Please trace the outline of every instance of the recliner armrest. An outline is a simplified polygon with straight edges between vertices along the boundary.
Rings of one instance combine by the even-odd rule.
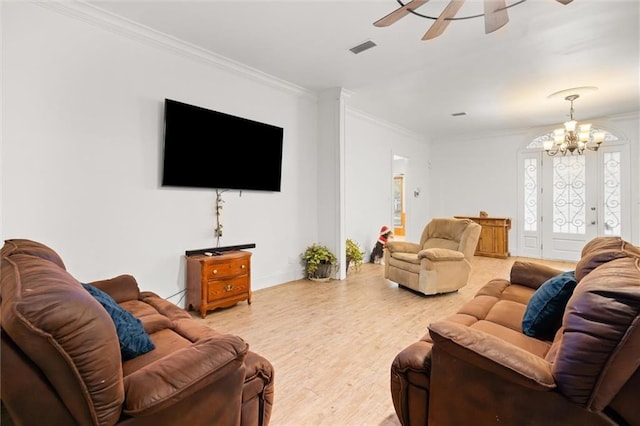
[[[418,251],[418,258],[425,258],[433,262],[444,261],[459,261],[464,260],[464,253],[448,249],[440,248],[430,248]]]
[[[386,243],[386,247],[391,253],[395,252],[416,253],[420,251],[421,247],[419,244],[411,242],[401,241],[389,241]]]
[[[89,284],[105,292],[114,299],[116,303],[120,303],[131,300],[139,300],[140,291],[136,280],[132,275],[124,274],[113,278],[91,282]]]
[[[431,324],[428,329],[433,340],[434,348],[445,351],[448,355],[465,361],[482,369],[490,372],[509,382],[535,390],[550,390],[555,388],[556,384],[552,372],[551,364],[544,359],[488,333],[449,321],[440,321]]]
[[[150,415],[171,406],[188,397],[199,390],[225,377],[240,368],[245,369],[243,363],[248,351],[248,344],[239,337],[226,334],[200,340],[192,345],[172,353],[132,373],[124,378],[125,394],[124,413],[131,416],[141,416]],[[241,391],[244,377],[244,373],[238,377],[237,390]],[[232,395],[233,389],[227,389],[228,393]]]

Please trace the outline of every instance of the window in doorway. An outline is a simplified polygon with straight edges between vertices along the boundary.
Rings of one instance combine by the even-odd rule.
[[[537,231],[538,213],[538,201],[537,197],[538,193],[538,162],[536,158],[524,158],[524,230],[533,232]]]
[[[604,197],[604,231],[605,235],[617,236],[621,235],[621,211],[622,207],[621,198],[621,165],[620,152],[605,152],[603,157],[604,163],[604,187],[603,191]]]

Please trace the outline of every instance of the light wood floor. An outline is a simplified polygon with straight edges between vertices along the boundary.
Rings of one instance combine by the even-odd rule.
[[[275,394],[271,426],[348,426],[395,426],[400,424],[393,408],[389,387],[389,373],[392,360],[398,352],[424,335],[430,322],[455,312],[461,304],[472,298],[478,289],[492,278],[501,277],[508,278],[510,267],[516,259],[543,263],[565,270],[574,269],[574,263],[544,261],[524,258],[495,259],[476,256],[473,261],[473,269],[469,284],[455,293],[433,296],[420,296],[384,279],[382,265],[364,264],[359,271],[350,270],[346,280],[335,280],[322,283],[305,280],[294,281],[254,292],[251,306],[244,301],[230,308],[210,312],[204,320],[194,312],[195,318],[218,330],[239,335],[249,343],[251,349],[270,360],[275,370]]]

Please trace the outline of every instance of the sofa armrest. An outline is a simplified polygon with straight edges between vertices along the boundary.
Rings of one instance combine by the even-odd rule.
[[[138,285],[136,280],[133,276],[124,274],[110,279],[101,280],[87,283],[105,292],[114,299],[116,303],[120,303],[131,300],[138,300],[140,293]]]
[[[248,351],[248,345],[239,337],[226,334],[200,340],[192,345],[172,353],[132,373],[124,378],[125,393],[124,414],[132,416],[146,416],[168,408],[207,386],[226,377],[239,369],[244,369],[243,363]],[[243,384],[244,372],[238,376],[237,389],[225,389],[230,396],[235,392],[240,395]]]
[[[393,405],[402,425],[409,425],[416,421],[416,417],[421,417],[422,421],[417,421],[416,424],[426,424],[427,415],[425,402],[429,399],[430,378],[431,370],[431,342],[421,340],[412,344],[397,354],[392,363],[390,374],[390,387]],[[423,416],[417,416],[416,411],[424,412]]]
[[[488,333],[459,324],[448,321],[440,321],[430,324],[429,331],[435,348],[445,352],[450,356],[458,358],[481,369],[489,371],[502,379],[527,388],[540,391],[553,390],[556,386],[552,373],[551,364],[544,359]]]
[[[411,242],[403,241],[387,241],[386,246],[387,250],[392,253],[394,252],[417,253],[420,251],[421,247],[419,244]]]
[[[461,261],[465,259],[464,254],[460,252],[453,250],[441,248],[430,248],[418,251],[418,258],[421,259],[425,258],[433,262],[444,261]]]
[[[515,261],[511,268],[510,281],[513,284],[517,284],[536,289],[540,287],[547,280],[565,271],[548,266],[531,262],[519,261]]]

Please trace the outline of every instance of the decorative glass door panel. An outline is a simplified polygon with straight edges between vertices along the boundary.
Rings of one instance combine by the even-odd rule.
[[[604,206],[603,213],[604,235],[613,236],[618,236],[622,235],[621,225],[622,221],[622,194],[621,179],[622,175],[621,162],[621,152],[603,152],[604,168],[603,181]]]
[[[543,216],[543,257],[553,259],[578,260],[583,246],[591,239],[597,235],[596,186],[587,171],[587,166],[594,167],[595,156],[576,155],[570,156],[553,157],[547,160],[550,165],[545,171],[548,177],[545,181],[551,184],[544,186],[548,194],[543,193],[546,207]]]
[[[519,199],[519,217],[521,222],[520,229],[520,255],[527,257],[537,258],[541,257],[542,244],[541,239],[542,234],[540,221],[542,214],[541,209],[542,205],[541,188],[542,179],[541,172],[541,152],[528,152],[521,155],[519,168],[521,168],[519,187],[521,196]]]

